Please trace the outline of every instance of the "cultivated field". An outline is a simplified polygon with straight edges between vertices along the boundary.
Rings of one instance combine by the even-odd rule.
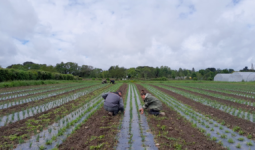
[[[212,82],[204,83],[198,83],[149,82],[126,83],[108,84],[101,84],[97,82],[82,82],[80,83],[66,83],[25,87],[5,88],[0,88],[0,149],[15,149],[19,150],[36,149],[59,149],[63,150],[78,149],[83,150],[106,149],[113,149],[122,150],[126,149],[141,150],[146,149],[150,150],[158,149],[162,150],[181,149],[217,150],[222,149],[255,149],[255,85],[240,83],[216,83]],[[120,89],[123,93],[123,98],[125,105],[125,114],[119,114],[113,117],[108,116],[103,107],[102,93],[113,92]],[[140,96],[140,91],[142,89],[156,97],[163,102],[163,111],[167,114],[164,116],[151,116],[146,110],[144,114],[139,114],[139,108],[143,106],[143,101]]]

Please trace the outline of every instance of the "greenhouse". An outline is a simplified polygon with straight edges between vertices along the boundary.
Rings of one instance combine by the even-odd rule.
[[[228,81],[229,80],[229,76],[232,74],[218,74],[214,77],[214,81]]]
[[[223,81],[236,82],[240,82],[244,81],[247,82],[251,81],[255,81],[255,72],[235,72],[231,74],[218,74],[214,77],[214,81]]]

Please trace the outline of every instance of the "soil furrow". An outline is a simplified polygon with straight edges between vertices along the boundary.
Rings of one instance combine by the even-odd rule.
[[[207,95],[196,92],[191,91],[177,87],[173,86],[165,85],[172,88],[177,89],[181,91],[182,91],[192,94],[207,98],[211,100],[213,100],[226,105],[235,107],[236,108],[241,108],[247,110],[249,110],[253,112],[255,111],[255,107],[248,105],[237,103],[230,101],[222,99]]]
[[[116,135],[119,131],[118,129],[122,116],[123,115],[119,114],[113,117],[109,117],[103,107],[92,116],[88,119],[86,123],[81,126],[76,132],[67,138],[65,142],[60,145],[59,148],[61,150],[68,150],[72,149],[79,150],[85,150],[98,149],[110,149],[114,149],[114,146],[115,148],[117,142]],[[123,84],[119,89],[123,92],[123,99],[125,102],[125,96],[127,92],[127,84]]]
[[[212,141],[209,139],[197,129],[192,127],[192,124],[185,119],[181,116],[175,111],[168,107],[163,103],[163,110],[166,114],[166,116],[162,117],[158,117],[151,115],[150,115],[146,112],[147,117],[150,128],[154,135],[155,140],[156,140],[159,145],[159,150],[169,150],[184,149],[205,150],[221,150],[225,149],[217,143]],[[142,86],[137,84],[139,91],[143,89],[147,92],[149,91]]]
[[[198,102],[192,100],[183,96],[166,89],[154,85],[150,85],[173,97],[185,104],[189,105],[190,106],[195,110],[202,113],[208,115],[212,117],[216,120],[225,122],[229,128],[234,128],[232,127],[238,126],[244,131],[244,135],[248,136],[246,135],[250,134],[253,135],[253,140],[255,136],[255,128],[254,123],[250,122],[251,121],[246,120],[236,117],[217,109],[215,109],[209,106],[204,105]]]
[[[104,87],[96,90],[88,94],[73,101],[71,101],[62,105],[49,110],[45,112],[40,113],[34,116],[26,118],[26,119],[18,121],[12,124],[0,128],[0,145],[3,146],[5,142],[5,145],[10,146],[10,144],[14,144],[15,145],[19,143],[18,139],[13,140],[10,140],[10,136],[13,135],[20,136],[18,137],[23,137],[23,141],[31,137],[29,136],[34,134],[34,132],[39,132],[49,125],[53,123],[57,119],[59,119],[73,111],[78,108],[87,100],[85,99],[89,99],[97,94],[102,91],[109,87],[110,86],[106,86]]]
[[[52,100],[59,98],[57,97],[62,97],[62,96],[77,92],[78,91],[93,87],[94,86],[95,86],[97,85],[93,85],[91,86],[90,86],[82,88],[77,89],[67,92],[57,95],[53,96],[38,100],[39,101],[33,101],[26,103],[25,103],[18,105],[13,106],[3,109],[0,110],[0,116],[2,116],[15,112],[23,110],[25,108],[33,107],[36,106],[40,105],[49,101],[54,101]]]

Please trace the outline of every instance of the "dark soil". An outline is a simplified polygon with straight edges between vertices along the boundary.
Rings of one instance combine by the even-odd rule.
[[[21,120],[16,122],[0,128],[0,145],[4,145],[4,142],[7,147],[10,144],[14,144],[14,145],[18,144],[18,140],[11,141],[8,137],[8,136],[13,135],[21,136],[23,135],[25,139],[22,140],[30,139],[29,135],[33,135],[34,131],[41,130],[64,116],[75,110],[85,103],[87,99],[91,99],[91,98],[109,87],[110,86],[106,86],[106,87],[101,88],[83,96],[73,101],[71,101],[67,103],[57,107],[41,113],[31,117],[25,118],[27,119]],[[27,126],[27,123],[32,120],[34,120],[38,121],[37,123],[33,122],[30,124],[34,125],[31,127]],[[43,119],[40,118],[43,116]]]
[[[163,103],[163,110],[166,114],[166,116],[162,117],[155,117],[157,116],[150,115],[146,112],[148,122],[151,130],[154,135],[154,138],[159,145],[159,149],[162,150],[174,150],[180,148],[180,149],[199,150],[221,150],[225,149],[217,143],[210,140],[196,128],[192,127],[191,123],[184,118],[175,111],[170,108]],[[143,88],[147,93],[147,89],[146,89],[140,85],[137,85],[137,86],[140,92]]]
[[[169,87],[177,89],[188,93],[196,95],[207,98],[211,100],[217,101],[218,102],[222,104],[224,104],[228,106],[232,106],[236,108],[238,108],[245,109],[249,111],[250,110],[251,112],[255,112],[255,107],[248,105],[237,103],[227,100],[222,99],[207,95],[196,92],[191,91],[177,87],[166,85]]]
[[[255,128],[254,123],[231,115],[220,110],[212,108],[212,107],[204,105],[191,99],[190,99],[166,89],[158,87],[159,86],[150,85],[175,98],[181,102],[192,107],[195,110],[203,114],[207,115],[211,117],[215,120],[219,122],[224,121],[229,128],[234,128],[232,127],[238,126],[244,131],[244,135],[252,134],[254,140],[255,134]]]
[[[59,148],[61,150],[68,150],[72,149],[79,150],[87,150],[96,149],[91,147],[95,146],[102,146],[98,149],[114,149],[115,144],[119,141],[116,138],[117,133],[119,132],[118,128],[121,122],[120,121],[123,115],[119,113],[119,114],[113,117],[111,117],[107,115],[107,111],[104,110],[104,108],[100,108],[96,113],[89,118],[87,122],[82,125],[80,129],[79,129],[72,135],[67,138],[65,142],[60,145]],[[123,84],[119,89],[123,92],[123,99],[125,102],[125,97],[127,90],[127,84]]]
[[[33,101],[26,103],[25,103],[18,105],[12,106],[8,108],[2,109],[0,111],[0,116],[2,116],[15,112],[19,111],[24,110],[24,108],[28,109],[28,108],[36,106],[41,105],[44,103],[55,100],[58,98],[62,97],[66,95],[68,95],[72,93],[74,93],[78,91],[93,87],[94,86],[95,86],[97,85],[94,85],[90,86],[82,88],[77,89],[67,92],[57,95],[42,99],[41,99],[37,101]],[[38,95],[40,94],[39,92]]]

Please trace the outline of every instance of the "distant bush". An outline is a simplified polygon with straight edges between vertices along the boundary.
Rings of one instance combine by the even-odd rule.
[[[197,80],[197,77],[194,77],[193,80]]]
[[[80,80],[79,78],[75,78],[72,74],[64,74],[48,72],[47,71],[33,70],[25,71],[13,69],[4,69],[0,68],[0,82],[8,81],[23,80],[75,80],[79,79]]]
[[[157,81],[165,81],[169,80],[165,77],[160,77],[162,78],[153,78],[150,80]]]

